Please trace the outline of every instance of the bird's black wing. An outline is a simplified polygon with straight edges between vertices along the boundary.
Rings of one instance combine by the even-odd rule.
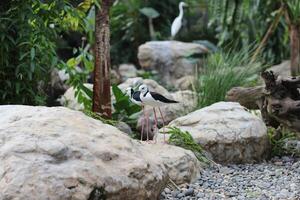
[[[141,101],[140,96],[140,91],[137,91],[133,93],[132,98],[136,100],[137,101]]]
[[[151,96],[156,100],[160,101],[164,103],[180,103],[177,101],[168,99],[162,95],[158,93],[154,92],[150,92]]]

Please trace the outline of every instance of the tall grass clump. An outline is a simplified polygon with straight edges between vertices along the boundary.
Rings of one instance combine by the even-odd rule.
[[[225,98],[226,92],[230,90],[233,87],[240,86],[253,85],[257,80],[259,72],[266,66],[260,62],[260,56],[252,60],[252,54],[255,49],[253,45],[242,49],[239,51],[235,51],[231,50],[227,52],[220,51],[210,55],[205,59],[204,63],[204,67],[198,75],[196,84],[195,89],[199,95],[198,106],[200,108],[207,106],[219,101],[223,101]]]

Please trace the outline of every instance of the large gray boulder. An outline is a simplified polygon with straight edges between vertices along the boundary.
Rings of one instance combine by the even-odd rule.
[[[204,46],[199,44],[191,43],[187,43],[176,41],[150,41],[152,42],[147,42],[139,47],[138,52],[138,56],[139,62],[142,68],[147,69],[154,69],[158,71],[162,81],[166,84],[171,85],[175,84],[176,80],[184,76],[189,75],[194,75],[196,67],[200,65],[200,59],[188,59],[192,56],[199,57],[199,55],[207,53],[208,49]]]
[[[88,117],[80,112],[61,107],[47,107],[11,106],[0,106],[0,195],[0,199],[22,199],[39,200],[43,199],[54,200],[70,199],[75,200],[100,199],[104,196],[108,199],[157,199],[160,193],[170,178],[178,184],[189,181],[197,176],[200,168],[198,162],[192,152],[168,145],[155,144],[143,144],[130,138],[114,127]]]
[[[176,119],[170,122],[169,126],[175,126],[181,129],[181,130],[190,132],[196,142],[203,146],[216,162],[223,163],[251,163],[256,161],[260,161],[268,157],[269,149],[270,147],[268,139],[266,126],[260,118],[246,111],[240,104],[231,102],[220,102],[193,112],[185,116]]]

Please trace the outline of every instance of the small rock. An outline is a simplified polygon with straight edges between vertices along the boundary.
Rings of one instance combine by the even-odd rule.
[[[184,193],[180,193],[176,196],[179,198],[181,198],[185,196],[185,194]]]
[[[283,162],[281,161],[277,161],[273,163],[276,165],[281,166],[283,165]]]
[[[291,182],[290,187],[292,191],[296,191],[299,187],[299,184],[298,187],[295,183],[292,183]]]
[[[194,189],[192,188],[188,188],[190,189],[187,189],[184,193],[185,196],[189,196],[193,194],[194,193]]]
[[[169,188],[165,188],[164,191],[167,195],[168,194],[172,192],[171,191]]]
[[[205,194],[201,192],[197,193],[196,197],[198,198],[202,198],[205,197]]]
[[[172,191],[171,194],[174,198],[175,197],[181,192],[177,191]]]

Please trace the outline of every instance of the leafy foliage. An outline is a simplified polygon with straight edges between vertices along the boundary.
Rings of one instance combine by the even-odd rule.
[[[216,0],[208,1],[210,20],[209,26],[217,31],[218,45],[222,47],[234,47],[239,49],[252,43],[261,41],[275,17],[276,14],[281,5],[281,0],[267,0],[263,1],[259,0],[237,0],[233,1],[229,0],[222,1]],[[285,21],[282,18],[278,26],[269,39],[263,51],[263,59],[269,63],[277,63],[289,56],[289,52],[285,50],[289,47],[288,38],[288,32]]]
[[[285,0],[285,1],[287,5],[288,12],[290,16],[290,18],[292,21],[292,23],[299,24],[300,22],[300,1],[296,0]]]
[[[69,76],[68,83],[70,85],[74,88],[75,92],[75,97],[78,101],[78,102],[83,104],[85,109],[87,110],[91,110],[92,104],[92,91],[83,84],[87,82],[87,79],[94,68],[93,56],[89,53],[89,50],[90,46],[88,45],[84,48],[79,48],[77,51],[75,48],[74,53],[80,52],[78,53],[80,54],[76,57],[70,58],[66,63],[62,61],[59,65],[60,69],[65,71],[68,75]]]
[[[208,163],[209,160],[205,157],[204,152],[204,151],[200,145],[196,143],[190,133],[186,131],[185,132],[176,127],[169,127],[168,133],[172,135],[169,138],[169,143],[183,148],[189,150],[190,150],[194,153],[198,160],[203,162]]]
[[[141,111],[141,107],[137,105],[132,103],[127,95],[126,95],[115,85],[113,85],[112,88],[113,93],[115,97],[115,103],[113,103],[113,104],[115,111],[112,116],[114,120],[124,121],[133,127],[136,125],[137,117],[138,117],[136,114]]]
[[[271,152],[272,156],[281,156],[293,153],[294,152],[289,152],[288,149],[285,148],[286,141],[289,140],[296,139],[295,133],[292,132],[284,128],[279,129],[281,130],[276,130],[276,129],[272,127],[268,127],[268,134],[269,140],[271,144],[272,151]]]
[[[55,41],[58,37],[58,33],[65,28],[69,28],[71,24],[76,25],[68,15],[77,16],[81,14],[69,4],[67,0],[51,1],[46,3],[45,1],[27,0],[23,1],[19,0],[1,2],[0,11],[0,39],[1,43],[0,48],[0,82],[1,86],[0,91],[0,104],[22,104],[41,105],[45,103],[46,95],[44,91],[48,82],[51,68],[56,66],[58,59],[55,51],[56,47]]]
[[[230,90],[233,87],[240,86],[244,86],[251,83],[256,81],[257,75],[259,70],[262,70],[265,66],[260,62],[258,57],[254,62],[251,62],[251,56],[254,48],[249,46],[240,51],[230,51],[226,52],[220,51],[214,54],[209,55],[205,60],[204,68],[198,76],[198,81],[195,87],[196,90],[199,95],[198,107],[204,107],[225,99],[226,92]]]

